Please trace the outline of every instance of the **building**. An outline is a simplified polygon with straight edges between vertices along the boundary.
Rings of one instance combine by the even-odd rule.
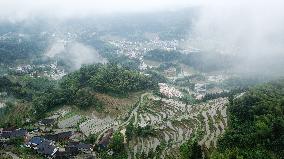
[[[43,120],[39,121],[39,125],[44,126],[50,126],[54,125],[55,121],[55,119],[41,119]]]
[[[47,140],[58,141],[64,141],[69,140],[72,135],[73,135],[72,131],[67,131],[69,132],[63,132],[55,134],[49,134],[44,136],[44,138],[49,139]]]
[[[54,157],[56,153],[58,150],[58,149],[54,144],[52,141],[48,140],[44,140],[44,141],[40,143],[37,147],[37,152],[47,157]]]
[[[112,137],[113,132],[113,128],[109,129],[106,133],[106,135],[102,137],[103,138],[99,141],[98,146],[99,144],[99,148],[103,149],[107,148],[108,145],[111,137]]]
[[[2,129],[0,132],[0,140],[8,140],[14,138],[24,138],[25,141],[27,138],[28,133],[26,129],[19,129],[9,128],[7,129]]]
[[[28,141],[28,143],[26,145],[26,147],[31,147],[29,148],[37,149],[37,146],[42,143],[45,139],[41,137],[37,136],[33,137]]]

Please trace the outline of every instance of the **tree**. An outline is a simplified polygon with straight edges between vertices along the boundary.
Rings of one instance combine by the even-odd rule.
[[[76,92],[74,100],[76,105],[81,109],[86,110],[92,106],[94,107],[98,110],[100,110],[102,107],[102,105],[91,92],[92,91],[90,91],[86,89],[81,89]]]
[[[135,128],[133,124],[131,123],[129,123],[126,128],[126,132],[125,132],[127,140],[128,141],[130,141],[132,138],[134,134]]]
[[[149,125],[147,125],[144,127],[139,126],[135,128],[135,132],[137,136],[145,137],[150,136],[155,136],[155,134],[156,130],[151,126]]]
[[[283,90],[284,86],[284,80],[275,81],[254,87],[250,89],[241,97],[235,99],[231,98],[228,107],[229,116],[228,127],[226,131],[218,141],[218,151],[213,154],[216,156],[225,156],[222,158],[228,158],[227,156],[235,158],[280,158],[284,156],[284,118],[283,114],[284,114],[283,100],[284,94]]]
[[[95,134],[90,134],[85,141],[86,142],[90,144],[95,144],[95,143],[97,139],[97,135]]]
[[[181,158],[184,159],[202,159],[202,152],[200,144],[199,146],[197,140],[194,138],[190,140],[181,145],[180,148]]]
[[[119,132],[115,132],[113,135],[113,137],[110,144],[110,149],[111,147],[115,154],[116,153],[120,153],[124,151],[125,151],[124,146],[124,138],[123,134]]]

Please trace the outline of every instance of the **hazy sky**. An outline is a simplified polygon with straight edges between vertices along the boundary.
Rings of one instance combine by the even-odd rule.
[[[278,0],[243,0],[227,1],[217,1],[218,3],[211,5],[202,4],[201,11],[198,20],[194,22],[192,31],[191,40],[189,44],[210,51],[222,52],[228,54],[235,54],[243,57],[242,61],[237,62],[242,71],[254,72],[261,73],[280,72],[284,74],[284,26],[284,9],[283,11],[284,1]]]
[[[204,6],[218,6],[221,10],[224,8],[230,8],[230,6],[248,6],[252,7],[257,6],[263,4],[271,4],[275,6],[279,6],[284,3],[279,0],[0,0],[0,19],[19,20],[29,18],[32,16],[41,16],[46,15],[54,17],[77,17],[96,14],[108,14],[120,12],[128,13],[135,12],[150,12],[164,10],[173,10],[181,8],[199,5]]]
[[[181,0],[0,0],[0,15],[2,19],[19,20],[27,18],[33,16],[41,15],[46,15],[59,18],[83,16],[97,14],[108,14],[120,12],[126,13],[135,12],[148,12],[155,11],[172,9],[176,9],[192,5],[196,3],[195,1]]]
[[[217,6],[221,12],[229,8],[241,6],[248,6],[252,8],[265,4],[269,7],[274,6],[272,7],[280,6],[284,3],[279,0],[0,0],[0,18],[5,20],[9,20],[13,21],[26,19],[35,16],[47,16],[59,18],[78,17],[102,14],[121,13],[146,12],[154,12],[164,10],[175,10],[188,7],[195,6],[201,6],[210,10],[212,8]]]
[[[200,12],[199,18],[194,21],[191,29],[191,33],[188,37],[190,40],[189,45],[195,45],[199,48],[211,51],[217,50],[226,53],[230,53],[241,54],[247,60],[246,64],[262,66],[267,69],[266,64],[277,65],[281,71],[284,64],[284,0],[0,0],[0,20],[7,20],[11,22],[15,22],[32,18],[37,16],[42,17],[46,16],[54,18],[78,18],[88,16],[122,13],[130,14],[136,12],[143,12],[148,13],[167,10],[177,10],[182,8],[186,8],[194,6],[199,6]],[[250,66],[246,68],[256,68]]]

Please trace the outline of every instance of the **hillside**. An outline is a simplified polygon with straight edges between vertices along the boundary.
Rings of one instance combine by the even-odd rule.
[[[271,82],[267,84],[260,85],[251,89],[241,97],[231,100],[228,109],[229,116],[228,127],[224,134],[218,141],[218,149],[214,152],[210,158],[252,158],[284,158],[284,90],[284,79],[279,81]]]
[[[69,105],[74,105],[79,108],[87,111],[89,108],[93,108],[98,111],[101,111],[105,108],[104,105],[109,105],[114,104],[119,107],[120,103],[130,103],[119,98],[126,98],[130,94],[148,89],[155,89],[157,84],[156,82],[152,81],[150,77],[141,75],[137,72],[125,69],[114,64],[109,64],[105,65],[96,65],[84,66],[79,70],[66,76],[61,80],[58,83],[47,78],[35,78],[27,76],[21,76],[13,75],[1,77],[0,92],[6,92],[8,96],[15,98],[15,99],[20,101],[15,103],[27,103],[23,105],[29,105],[29,109],[31,109],[37,113],[37,117],[28,112],[32,120],[35,116],[38,120],[43,117],[51,110],[55,109],[60,106]],[[14,120],[7,120],[8,124],[17,126]],[[13,113],[13,111],[6,111],[6,114]],[[118,98],[116,103],[114,98]]]
[[[284,57],[283,18],[281,5],[276,3],[226,1],[202,2],[183,0],[129,0],[81,1],[77,0],[67,1],[44,1],[32,0],[24,1],[10,0],[4,2],[0,1],[0,158],[10,158],[89,159],[93,158],[104,159],[262,159],[284,159]],[[270,5],[274,6],[273,11],[269,11]]]

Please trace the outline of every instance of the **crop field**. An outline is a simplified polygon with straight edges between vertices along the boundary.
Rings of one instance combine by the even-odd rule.
[[[131,157],[136,158],[143,154],[147,154],[151,151],[157,151],[158,146],[160,150],[163,144],[166,148],[161,150],[161,158],[170,157],[176,157],[171,154],[179,154],[170,152],[177,150],[182,143],[191,138],[194,133],[199,137],[199,144],[208,149],[213,146],[216,147],[217,137],[223,133],[227,123],[226,107],[227,99],[223,98],[212,100],[206,103],[202,103],[195,105],[187,105],[179,101],[176,101],[172,99],[167,99],[155,97],[150,94],[138,111],[137,116],[134,117],[134,125],[143,127],[147,125],[154,127],[157,133],[155,136],[143,137],[136,137],[130,141],[129,146]]]

